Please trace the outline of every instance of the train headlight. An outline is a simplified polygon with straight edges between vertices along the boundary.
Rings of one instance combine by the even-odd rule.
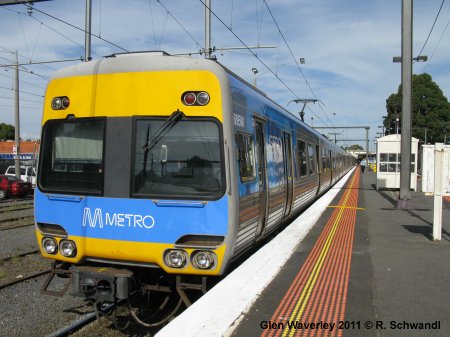
[[[70,100],[68,97],[64,96],[60,97],[55,97],[52,99],[51,106],[53,110],[63,110],[68,108],[70,104]]]
[[[183,250],[170,250],[166,252],[164,259],[166,264],[171,267],[174,268],[181,268],[185,266],[186,265],[187,257],[187,253]]]
[[[204,92],[199,92],[197,96],[197,101],[199,105],[203,106],[208,104],[210,99],[210,97],[208,93]]]
[[[66,257],[74,257],[76,254],[76,246],[75,242],[68,240],[62,240],[60,243],[59,247],[60,251],[61,254]]]
[[[47,254],[56,254],[58,250],[58,245],[55,239],[53,238],[48,237],[44,237],[42,240],[42,246],[44,250]]]
[[[192,257],[192,263],[196,268],[201,269],[210,269],[214,266],[216,258],[214,253],[210,251],[195,251]]]

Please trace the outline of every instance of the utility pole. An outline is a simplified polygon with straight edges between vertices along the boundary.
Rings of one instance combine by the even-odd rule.
[[[413,0],[402,0],[402,85],[402,120],[401,143],[401,148],[400,191],[399,198],[396,202],[396,209],[414,209],[414,203],[411,197],[410,189],[411,183],[411,173],[410,173],[412,138],[411,139],[412,120],[411,116],[412,104],[412,42],[413,27],[412,25],[413,11]]]
[[[369,127],[365,127],[366,133],[366,165],[369,165],[369,129],[370,129]]]
[[[86,0],[86,6],[85,27],[85,53],[84,62],[88,62],[92,60],[91,53],[91,22],[92,0]]]
[[[205,58],[208,59],[211,57],[211,10],[210,12],[211,4],[211,0],[206,0],[205,3]]]
[[[15,64],[16,62],[15,69],[14,82],[15,104],[15,146],[16,150],[14,155],[15,161],[15,176],[20,179],[20,129],[19,106],[19,70],[18,53],[16,50],[15,55]]]

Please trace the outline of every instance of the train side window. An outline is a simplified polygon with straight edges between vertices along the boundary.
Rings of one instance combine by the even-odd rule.
[[[327,161],[326,150],[327,149],[322,148],[322,168],[325,172],[328,168]]]
[[[314,151],[313,146],[309,143],[307,144],[308,148],[308,151],[309,165],[308,164],[309,170],[309,174],[314,174],[315,172],[314,155]]]
[[[300,176],[302,177],[307,175],[308,173],[307,160],[308,162],[307,155],[306,144],[304,141],[298,140],[298,152],[299,162],[300,170],[299,168]]]
[[[238,156],[240,176],[242,182],[246,182],[253,181],[256,177],[255,153],[253,137],[251,135],[241,134],[237,134],[236,139],[238,151]]]

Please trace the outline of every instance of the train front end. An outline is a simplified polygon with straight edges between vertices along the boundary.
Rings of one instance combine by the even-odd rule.
[[[49,83],[45,97],[38,182],[35,194],[35,215],[37,239],[43,256],[56,261],[53,274],[70,274],[73,294],[95,299],[98,302],[110,302],[127,297],[139,285],[147,284],[147,289],[155,289],[161,286],[160,281],[174,274],[177,278],[177,291],[183,283],[182,278],[222,275],[231,252],[226,245],[230,239],[229,220],[230,197],[227,192],[225,131],[223,112],[223,89],[214,69],[219,68],[214,62],[157,55],[138,54],[117,56],[60,70]]]

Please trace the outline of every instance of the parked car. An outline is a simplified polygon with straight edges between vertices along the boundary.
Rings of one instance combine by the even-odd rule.
[[[36,183],[36,168],[31,166],[20,166],[20,179],[21,179],[26,182],[30,182],[34,187]],[[15,166],[9,166],[4,174],[10,176],[15,176]]]
[[[4,175],[0,175],[0,199],[4,199],[7,196],[13,196],[22,197],[31,193],[32,191],[32,187],[31,183],[23,181],[14,176]]]

